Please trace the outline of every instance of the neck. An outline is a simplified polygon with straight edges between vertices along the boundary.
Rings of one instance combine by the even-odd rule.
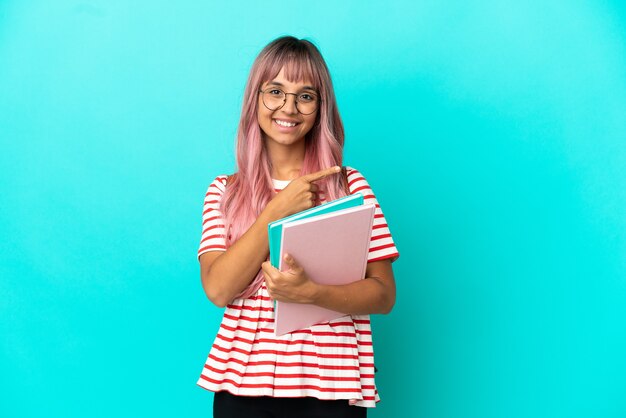
[[[275,179],[280,180],[292,180],[298,177],[300,173],[304,159],[305,151],[305,141],[302,140],[290,145],[279,144],[272,141],[266,142],[268,155],[272,164],[271,176]]]

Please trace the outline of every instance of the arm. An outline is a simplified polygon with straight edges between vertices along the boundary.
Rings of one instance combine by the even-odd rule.
[[[237,295],[249,285],[258,272],[262,263],[267,259],[269,252],[267,225],[273,221],[313,206],[316,199],[317,186],[313,182],[340,171],[340,167],[332,167],[315,173],[306,175],[294,180],[273,198],[248,230],[232,245],[225,251],[212,251],[204,253],[200,256],[201,278],[202,285],[206,295],[217,306],[224,307]]]
[[[271,214],[262,213],[248,230],[229,248],[225,251],[213,251],[205,253],[200,256],[200,265],[202,286],[208,298],[217,306],[224,307],[252,281],[256,275],[262,262],[266,260],[269,253],[267,233],[267,224],[273,220]]]
[[[262,263],[269,294],[275,300],[297,303],[311,303],[329,309],[349,314],[358,314],[389,313],[394,306],[396,293],[394,277],[390,259],[381,260],[368,263],[366,274],[366,278],[346,285],[322,285],[311,281],[303,270],[292,257],[286,256],[285,261],[290,268],[282,273],[268,262]]]
[[[395,303],[396,295],[396,286],[391,261],[387,259],[369,263],[366,272],[366,279],[342,286],[319,286],[317,292],[314,293],[314,303],[325,308],[351,314],[386,314],[390,313]]]

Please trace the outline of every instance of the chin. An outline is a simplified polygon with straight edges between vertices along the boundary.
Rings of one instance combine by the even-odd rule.
[[[300,142],[304,140],[303,138],[293,137],[294,136],[286,137],[280,135],[276,135],[274,136],[268,137],[268,140],[278,143],[282,145],[292,145]]]

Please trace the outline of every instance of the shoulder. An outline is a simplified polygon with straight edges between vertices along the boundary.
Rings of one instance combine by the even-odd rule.
[[[363,174],[355,168],[351,166],[345,166],[346,172],[346,173],[349,179],[359,177],[363,177]]]
[[[371,188],[364,175],[359,171],[355,168],[350,166],[346,166],[346,170],[348,185],[351,194],[362,192],[367,190],[371,192]]]
[[[210,188],[212,186],[219,188],[223,190],[225,187],[230,177],[229,175],[223,174],[222,175],[218,175],[210,184]]]
[[[212,196],[214,198],[223,195],[229,176],[224,174],[223,175],[219,175],[209,184],[205,198],[207,200],[211,200]]]

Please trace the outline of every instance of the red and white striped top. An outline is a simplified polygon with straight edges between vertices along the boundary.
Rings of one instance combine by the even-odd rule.
[[[326,323],[316,325],[278,337],[274,335],[274,304],[263,284],[254,296],[244,299],[236,299],[226,307],[222,322],[197,384],[213,392],[225,390],[235,395],[249,396],[296,397],[313,397],[324,400],[345,399],[356,406],[373,407],[379,399],[374,380],[374,359],[371,328],[369,315],[348,315]],[[386,259],[395,260],[399,255],[380,207],[367,181],[357,170],[347,167],[350,194],[361,192],[364,196],[364,204],[376,204],[368,262]],[[221,197],[224,192],[227,176],[218,176],[209,187],[205,199],[203,217],[203,230],[198,256],[209,251],[226,251],[224,224],[219,207]],[[275,181],[274,185],[277,191],[285,187],[287,182]]]

